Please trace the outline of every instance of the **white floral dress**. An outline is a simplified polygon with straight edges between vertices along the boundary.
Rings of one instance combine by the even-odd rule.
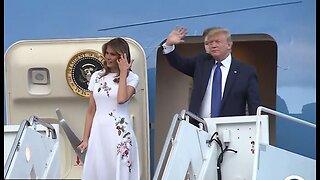
[[[85,161],[83,171],[83,175],[82,179],[87,180],[140,180],[138,148],[136,138],[132,127],[132,123],[129,118],[128,109],[128,105],[129,101],[123,104],[118,104],[117,101],[118,83],[113,82],[114,77],[117,74],[111,73],[102,77],[98,74],[101,71],[96,71],[91,77],[88,89],[93,92],[93,96],[96,104],[96,110],[91,129]],[[131,71],[127,78],[127,84],[135,88],[137,87],[139,81],[139,77]]]

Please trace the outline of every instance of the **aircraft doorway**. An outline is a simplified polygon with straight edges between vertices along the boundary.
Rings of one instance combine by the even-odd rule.
[[[179,72],[170,66],[162,53],[162,49],[160,46],[157,52],[156,77],[155,115],[154,126],[154,167],[157,165],[167,133],[174,115],[184,109],[188,109],[189,102],[192,89],[192,78],[189,77]],[[259,83],[260,93],[262,105],[272,109],[276,109],[276,95],[277,73],[277,45],[274,39],[270,36],[266,34],[232,34],[233,45],[232,52],[233,57],[256,67]],[[199,36],[189,36],[185,38],[185,42],[176,46],[178,52],[182,55],[191,57],[199,53],[204,51],[203,37]],[[270,145],[275,143],[275,117],[269,117],[270,137]]]

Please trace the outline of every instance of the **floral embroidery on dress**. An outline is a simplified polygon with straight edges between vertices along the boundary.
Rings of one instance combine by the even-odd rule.
[[[102,88],[105,92],[106,91],[108,97],[111,95],[109,93],[111,89],[107,84],[107,82],[101,82],[99,87],[98,90],[99,93]]]
[[[113,112],[110,112],[109,115],[114,118],[117,131],[118,131],[118,135],[121,137],[121,141],[117,146],[117,155],[119,155],[121,156],[121,160],[128,166],[129,170],[130,173],[131,171],[131,169],[132,163],[130,159],[130,150],[132,145],[131,134],[130,132],[126,130],[127,125],[128,123],[126,122],[124,117],[118,117],[118,118],[114,116]]]
[[[99,76],[97,76],[95,80],[95,83],[100,83],[98,88],[98,92],[99,92],[103,89],[105,91],[106,91],[108,97],[110,97],[109,91],[110,92],[111,90],[111,86],[110,88],[107,84],[107,82],[103,82],[101,79],[103,78]]]
[[[101,80],[101,76],[99,75],[98,74],[95,78],[95,83],[99,83]]]

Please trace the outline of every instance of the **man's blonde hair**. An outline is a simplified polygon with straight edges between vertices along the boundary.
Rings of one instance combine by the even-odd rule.
[[[232,40],[230,31],[226,28],[220,27],[212,27],[205,29],[203,32],[203,37],[205,38],[206,36],[210,37],[208,36],[212,36],[216,34],[221,34],[219,33],[225,34],[227,38],[227,42],[232,46],[233,43]]]

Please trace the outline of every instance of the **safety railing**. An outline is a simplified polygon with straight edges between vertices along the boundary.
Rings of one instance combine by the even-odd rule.
[[[22,136],[26,128],[27,128],[30,126],[35,126],[38,124],[40,124],[48,129],[48,137],[49,137],[56,140],[57,136],[56,132],[54,128],[51,124],[49,124],[35,116],[31,116],[28,120],[26,119],[21,122],[19,128],[12,146],[5,164],[4,171],[4,180],[9,170],[15,154],[15,152],[19,150],[20,142]]]
[[[316,128],[316,125],[308,122],[304,120],[287,115],[283,113],[278,112],[274,110],[261,106],[260,105],[257,109],[257,113],[256,130],[256,144],[254,151],[255,152],[254,156],[253,171],[252,180],[256,180],[257,178],[257,173],[259,157],[259,148],[260,140],[261,122],[261,118],[262,112],[268,113],[282,118],[286,120],[292,121],[303,125],[308,126],[312,128]]]

